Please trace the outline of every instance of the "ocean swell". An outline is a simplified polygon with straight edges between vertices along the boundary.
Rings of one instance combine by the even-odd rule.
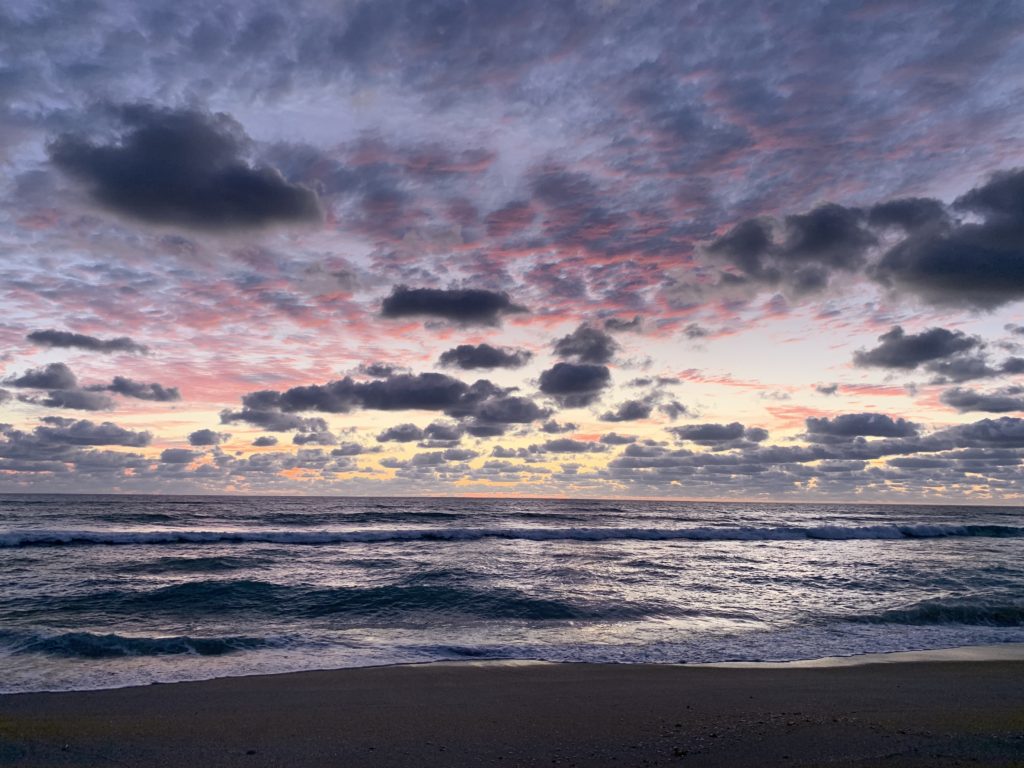
[[[497,539],[537,541],[605,541],[628,540],[668,541],[675,540],[698,541],[877,540],[925,539],[959,537],[1024,538],[1024,527],[992,525],[915,524],[917,525],[744,527],[646,528],[580,527],[574,528],[496,528],[374,529],[337,531],[209,530],[101,531],[79,530],[43,530],[9,531],[0,533],[0,547],[119,545],[262,543],[301,545],[424,541],[451,542]]]

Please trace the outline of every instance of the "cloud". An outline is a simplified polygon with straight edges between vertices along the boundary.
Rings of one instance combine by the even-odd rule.
[[[462,344],[441,354],[439,361],[440,366],[457,367],[464,370],[504,368],[519,368],[526,364],[532,357],[532,353],[526,350],[502,348],[494,347],[485,343],[477,345]]]
[[[599,398],[602,390],[611,384],[610,370],[604,365],[578,364],[559,362],[549,369],[542,372],[540,376],[540,391],[552,397],[564,407],[584,407]]]
[[[604,323],[605,330],[613,332],[636,331],[642,329],[642,320],[640,315],[635,315],[632,319],[628,320],[614,317],[607,318]]]
[[[834,395],[838,392],[840,385],[837,383],[832,383],[827,385],[821,384],[815,386],[815,390],[820,394],[828,396]]]
[[[281,432],[296,430],[305,432],[312,431],[324,431],[328,429],[326,421],[319,417],[306,418],[272,409],[244,408],[238,411],[225,410],[220,413],[220,419],[222,424],[229,424],[241,421],[266,430]]]
[[[873,349],[857,351],[854,356],[855,365],[911,370],[924,363],[950,357],[968,351],[978,349],[984,345],[980,338],[970,336],[960,331],[952,331],[942,328],[935,327],[917,334],[906,334],[901,326],[894,326],[891,330],[878,337],[880,344]]]
[[[917,334],[906,334],[900,326],[894,326],[890,331],[879,337],[880,345],[870,350],[858,350],[854,356],[854,363],[859,366],[872,366],[892,369],[913,370],[919,366],[936,375],[931,383],[961,382],[976,379],[1024,372],[1024,358],[1010,357],[994,368],[982,354],[987,345],[978,337],[968,335],[960,331],[951,331],[941,328],[932,328]]]
[[[51,390],[44,396],[24,396],[18,397],[21,401],[49,408],[63,408],[75,410],[98,411],[109,410],[113,408],[113,402],[110,397],[102,393],[78,389],[71,389],[67,390]]]
[[[287,182],[275,168],[252,165],[245,159],[250,142],[241,126],[227,114],[163,108],[139,104],[120,107],[116,112],[123,129],[115,140],[103,145],[73,134],[63,134],[47,146],[51,161],[64,172],[85,183],[94,201],[117,213],[148,222],[217,230],[257,227],[272,224],[320,220],[321,213],[317,197],[310,189]]]
[[[296,433],[293,437],[292,444],[299,445],[336,445],[337,439],[330,431],[315,431],[307,433]]]
[[[678,440],[694,442],[700,445],[710,446],[744,440],[753,443],[758,443],[767,439],[768,433],[764,429],[747,427],[737,421],[728,424],[710,423],[697,424],[667,428]]]
[[[304,411],[319,411],[327,413],[347,413],[357,409],[390,411],[411,410],[441,411],[453,418],[461,420],[466,431],[478,437],[503,435],[505,424],[527,423],[549,416],[550,412],[528,398],[510,395],[508,391],[482,378],[471,385],[444,374],[429,372],[419,374],[401,373],[369,381],[357,381],[349,377],[327,383],[295,387],[281,392],[266,390],[249,393],[243,397],[243,410],[235,412],[226,411],[221,414],[222,424],[240,420],[275,431],[304,428],[292,413]],[[425,432],[413,439],[439,439]],[[443,426],[434,424],[431,431],[441,434]],[[305,431],[324,431],[319,428]]]
[[[607,445],[599,442],[593,442],[576,440],[567,438],[560,438],[547,441],[539,446],[532,446],[531,449],[542,453],[573,453],[602,452],[607,450]]]
[[[574,423],[560,423],[553,419],[551,419],[541,424],[541,430],[546,433],[551,434],[562,434],[575,431],[578,429],[578,425]]]
[[[380,313],[387,318],[416,317],[436,317],[465,325],[480,325],[497,326],[504,315],[527,312],[526,308],[513,303],[507,293],[476,289],[452,289],[410,288],[403,286],[395,286],[390,295],[383,300]]]
[[[33,331],[25,337],[28,341],[45,346],[60,348],[75,348],[104,353],[113,353],[118,352],[138,354],[148,354],[148,347],[138,343],[127,337],[120,337],[109,339],[102,339],[92,336],[70,332],[50,329]]]
[[[582,363],[601,364],[608,363],[618,349],[618,344],[609,334],[583,323],[570,334],[557,340],[554,344],[554,351],[557,356]]]
[[[1024,168],[997,173],[982,185],[969,191],[954,202],[954,208],[980,217],[981,221],[970,220],[952,225],[935,225],[911,234],[884,254],[872,272],[874,278],[891,289],[913,294],[932,304],[962,306],[985,311],[1024,298]]]
[[[60,390],[73,390],[77,388],[77,378],[66,364],[58,362],[49,364],[43,367],[29,370],[20,376],[7,378],[4,383],[12,387]]]
[[[189,434],[188,437],[189,444],[193,446],[212,446],[221,444],[230,438],[229,433],[223,433],[208,429],[200,429]]]
[[[868,250],[878,239],[866,226],[866,216],[862,210],[830,203],[819,206],[807,213],[786,216],[781,226],[782,240],[776,240],[776,229],[771,221],[764,219],[748,219],[738,224],[723,236],[705,246],[705,254],[737,270],[739,274],[724,273],[720,277],[722,287],[754,284],[769,287],[783,287],[791,294],[799,296],[824,290],[834,272],[857,273],[866,263]]]
[[[955,388],[944,391],[940,397],[941,402],[954,408],[961,413],[968,412],[981,412],[1000,413],[1020,411],[1024,411],[1024,387],[1012,386],[988,393],[979,392],[971,389]]]
[[[167,464],[188,464],[201,456],[201,452],[177,448],[169,448],[163,450],[160,455],[160,462]]]
[[[133,431],[109,422],[96,423],[85,419],[76,420],[59,417],[45,417],[41,419],[42,425],[35,428],[34,433],[39,439],[51,443],[85,446],[107,446],[112,445],[136,447],[146,447],[152,442],[152,434],[146,431]]]
[[[264,435],[256,438],[252,443],[253,446],[258,447],[270,447],[278,444],[278,439],[271,435]]]
[[[910,437],[918,435],[918,425],[901,418],[894,419],[888,415],[876,413],[861,413],[859,414],[844,414],[833,418],[821,417],[811,417],[806,420],[807,433],[811,439],[828,438],[850,439],[863,436],[886,437]]]
[[[868,215],[870,224],[877,228],[896,227],[908,233],[915,232],[924,228],[944,225],[949,222],[948,212],[941,202],[928,198],[903,198],[886,201],[872,206]]]
[[[649,418],[653,407],[651,402],[643,400],[629,400],[622,403],[613,411],[607,411],[599,417],[601,421],[608,422],[615,422],[634,421]]]
[[[179,390],[175,387],[165,387],[158,383],[143,383],[121,376],[115,376],[111,384],[100,387],[88,387],[92,391],[109,391],[126,397],[159,402],[172,402],[179,401],[181,397]]]
[[[413,442],[422,440],[424,436],[423,430],[414,424],[407,423],[391,427],[378,434],[376,439],[380,442]]]
[[[601,436],[599,441],[604,444],[609,445],[627,445],[636,442],[637,438],[634,436],[621,435],[614,432],[610,432]]]

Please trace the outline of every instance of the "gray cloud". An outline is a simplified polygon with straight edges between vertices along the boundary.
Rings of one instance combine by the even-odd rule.
[[[950,357],[965,352],[978,349],[984,345],[979,338],[969,336],[960,331],[951,331],[941,328],[932,328],[917,334],[906,334],[901,326],[894,326],[891,330],[879,336],[880,345],[870,350],[862,350],[855,353],[854,361],[857,366],[874,366],[895,369],[911,370],[924,363]]]
[[[578,364],[559,362],[550,369],[543,371],[540,376],[540,388],[543,393],[552,397],[564,407],[582,407],[590,404],[600,397],[602,390],[611,384],[610,370],[604,365]]]
[[[617,406],[614,411],[607,411],[599,417],[601,421],[610,422],[615,422],[634,421],[649,418],[653,407],[651,402],[644,400],[627,400]]]
[[[409,288],[405,286],[396,286],[390,295],[383,300],[380,313],[387,318],[416,317],[436,317],[462,324],[495,326],[499,324],[502,317],[507,314],[522,313],[527,311],[525,307],[514,304],[506,293],[477,289],[455,289]]]
[[[138,354],[148,354],[148,348],[144,345],[138,343],[127,337],[120,337],[108,339],[102,339],[92,336],[72,332],[49,329],[30,332],[26,337],[27,341],[45,346],[60,348],[74,348],[105,353],[114,353],[118,352]]]
[[[40,420],[43,424],[35,428],[34,433],[38,438],[47,442],[83,446],[107,446],[112,445],[136,447],[144,447],[150,445],[152,438],[151,433],[144,431],[132,431],[109,422],[96,423],[85,419],[76,420],[59,417],[45,417]]]
[[[610,335],[586,324],[581,324],[570,334],[557,340],[554,344],[554,353],[560,357],[581,363],[602,364],[609,362],[618,349],[618,344]]]
[[[810,417],[805,421],[810,439],[825,438],[834,438],[847,439],[864,436],[887,437],[911,437],[918,434],[918,425],[901,418],[894,419],[886,414],[872,413],[862,413],[858,414],[845,414],[831,418],[823,418]]]
[[[483,343],[478,345],[463,344],[442,353],[439,359],[439,364],[443,366],[456,367],[464,370],[506,368],[519,368],[526,364],[532,357],[532,353],[526,350],[500,348]]]
[[[1002,413],[1020,411],[1024,411],[1024,387],[1014,386],[987,393],[979,392],[971,389],[957,388],[946,390],[940,397],[941,401],[962,413],[967,412],[979,412]]]
[[[172,402],[179,401],[181,397],[179,390],[175,387],[165,387],[158,383],[146,383],[137,381],[121,376],[115,376],[111,384],[100,387],[88,387],[93,391],[109,391],[126,397],[159,402]]]
[[[696,424],[670,428],[667,430],[680,440],[693,442],[700,445],[711,446],[743,440],[753,443],[757,443],[767,439],[768,434],[764,429],[747,427],[737,421],[727,424],[710,423]]]
[[[43,367],[29,370],[20,376],[7,378],[4,383],[12,387],[60,390],[73,390],[77,388],[77,378],[67,365],[58,362],[49,364]]]
[[[226,114],[170,109],[138,104],[121,107],[116,111],[124,130],[113,142],[101,145],[74,134],[62,134],[47,147],[52,161],[60,169],[85,183],[96,202],[118,213],[153,223],[181,225],[209,229],[235,229],[279,223],[319,220],[321,214],[316,195],[309,189],[289,183],[274,169],[266,166],[254,167],[244,159],[250,141],[239,124]]]
[[[210,429],[201,429],[193,432],[188,435],[189,444],[193,446],[212,446],[221,444],[230,438],[230,434],[218,432]]]

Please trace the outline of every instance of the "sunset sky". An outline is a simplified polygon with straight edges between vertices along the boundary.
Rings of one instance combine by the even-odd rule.
[[[3,364],[0,491],[569,496],[1022,503],[1024,488],[1024,5],[1016,2],[713,2],[586,0],[369,0],[365,2],[68,2],[5,3],[0,13],[0,227]]]

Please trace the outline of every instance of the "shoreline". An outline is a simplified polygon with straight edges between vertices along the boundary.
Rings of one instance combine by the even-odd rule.
[[[445,662],[261,675],[91,691],[0,695],[0,765],[51,766],[115,763],[137,766],[415,766],[539,765],[868,766],[1024,765],[1024,659],[972,659],[983,646],[950,661],[945,651],[916,653],[916,660],[873,659],[856,664],[761,666],[606,664],[484,661]]]
[[[994,644],[958,646],[944,648],[879,652],[778,661],[658,662],[604,662],[570,661],[522,658],[444,659],[334,667],[314,667],[268,672],[250,672],[213,676],[96,687],[49,689],[26,691],[0,691],[0,700],[5,697],[44,694],[66,694],[144,689],[154,686],[165,686],[256,678],[272,678],[313,673],[330,673],[357,670],[401,669],[423,667],[476,667],[487,668],[502,667],[578,665],[609,667],[651,667],[705,669],[819,669],[857,667],[880,664],[926,664],[944,662],[1024,662],[1024,641]]]

